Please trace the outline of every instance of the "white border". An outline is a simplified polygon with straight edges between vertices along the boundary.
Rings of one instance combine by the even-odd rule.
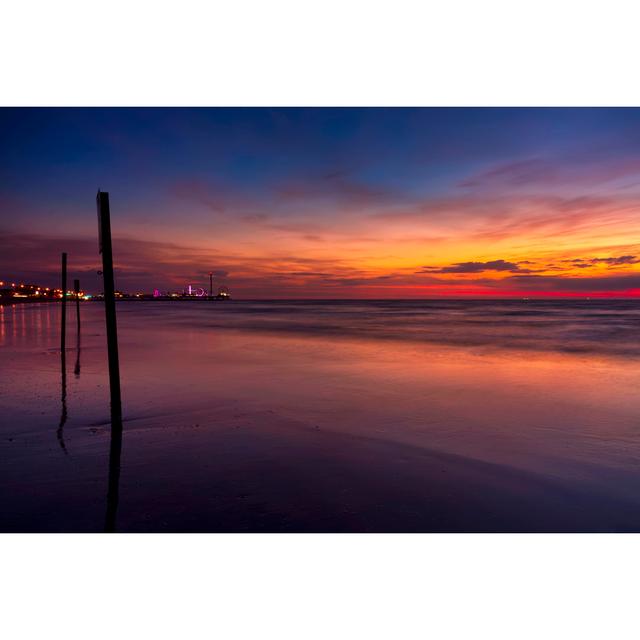
[[[535,640],[637,637],[637,578],[640,567],[637,536],[495,535],[177,535],[66,536],[4,536],[0,546],[2,615],[0,633],[11,640],[42,638],[72,640],[127,638],[209,638],[376,639],[471,638]]]
[[[3,4],[0,32],[0,58],[3,62],[0,103],[7,105],[163,105],[167,106],[248,105],[340,106],[345,105],[456,105],[503,106],[640,105],[637,77],[639,4],[630,0],[436,0],[224,0],[184,0],[180,2],[129,0],[91,3],[86,0],[23,0]]]

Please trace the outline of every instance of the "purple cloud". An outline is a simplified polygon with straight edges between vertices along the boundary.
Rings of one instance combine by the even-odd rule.
[[[593,263],[605,263],[609,265],[614,266],[639,263],[640,259],[633,255],[623,255],[625,256],[602,258],[594,258],[590,261]]]
[[[423,267],[418,273],[480,273],[486,271],[497,271],[520,272],[525,273],[529,271],[525,269],[521,269],[517,263],[506,261],[502,259],[483,262],[464,262],[440,268],[427,266]]]

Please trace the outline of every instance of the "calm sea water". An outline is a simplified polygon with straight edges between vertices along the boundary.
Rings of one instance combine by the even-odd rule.
[[[640,355],[638,332],[640,328],[640,303],[632,300],[594,301],[471,301],[449,300],[445,301],[337,301],[256,302],[236,303],[231,307],[218,306],[215,313],[203,316],[191,315],[192,320],[205,319],[208,326],[212,327],[336,337],[399,340],[413,342],[508,349],[556,351],[570,353],[593,353],[617,355],[627,357]]]
[[[396,301],[169,303],[124,302],[117,305],[125,423],[116,522],[119,531],[640,531],[640,347],[640,304],[634,301],[601,301]],[[53,304],[0,307],[0,454],[0,529],[7,531],[99,531],[103,528],[109,469],[110,420],[103,309],[99,303],[82,304],[82,332],[77,339],[73,306],[69,310],[67,348],[64,373],[59,350],[59,308]]]

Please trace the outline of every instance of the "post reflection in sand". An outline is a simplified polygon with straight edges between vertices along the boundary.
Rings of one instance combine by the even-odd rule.
[[[123,427],[121,415],[120,411],[112,412],[111,420],[108,477],[108,482],[107,503],[104,530],[106,533],[116,532],[116,522],[119,498],[119,491],[121,460]]]
[[[59,422],[56,432],[56,436],[59,444],[64,453],[68,455],[68,453],[64,438],[64,427],[67,421],[68,416],[67,403],[67,387],[66,364],[66,355],[65,350],[60,350],[61,370],[61,409]]]

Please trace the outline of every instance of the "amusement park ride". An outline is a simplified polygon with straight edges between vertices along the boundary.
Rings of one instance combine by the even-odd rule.
[[[190,283],[185,289],[183,293],[183,297],[190,298],[196,298],[213,299],[224,300],[230,298],[229,289],[225,286],[218,287],[217,294],[213,296],[213,291],[211,287],[208,294],[203,287],[193,287]]]
[[[213,290],[213,279],[214,273],[209,271],[209,289],[208,294],[203,287],[193,287],[190,283],[183,292],[183,296],[189,298],[199,298],[223,300],[230,298],[229,289],[225,286],[220,286],[217,291],[217,293],[214,297]]]

